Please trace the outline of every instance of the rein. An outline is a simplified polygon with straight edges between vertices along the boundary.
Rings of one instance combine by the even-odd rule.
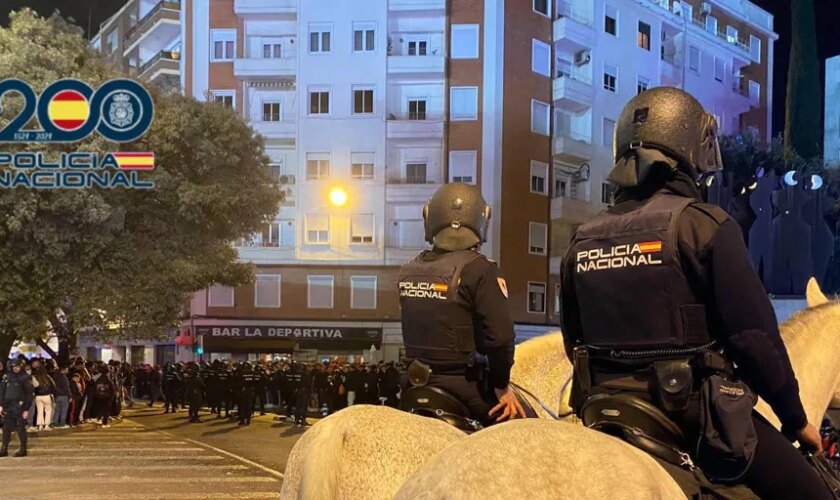
[[[525,399],[522,395],[522,392],[538,403],[538,404],[553,420],[559,420],[568,416],[571,415],[571,411],[559,415],[555,413],[544,403],[532,393],[520,385],[511,381],[510,384],[514,391],[520,398]],[[568,385],[572,381],[571,376],[563,385],[560,392],[563,393]]]

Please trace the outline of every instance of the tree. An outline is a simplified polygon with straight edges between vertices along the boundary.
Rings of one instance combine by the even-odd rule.
[[[236,113],[217,105],[151,89],[155,105],[155,117],[149,133],[131,144],[116,145],[94,135],[80,143],[51,145],[35,144],[18,145],[17,150],[42,151],[154,151],[156,169],[144,177],[156,183],[153,190],[104,189],[68,190],[34,190],[19,188],[0,191],[0,208],[7,216],[0,224],[0,312],[11,313],[0,320],[0,333],[12,338],[40,340],[48,323],[60,338],[58,360],[65,363],[81,329],[98,332],[103,336],[130,335],[134,338],[157,338],[175,324],[190,293],[216,283],[233,286],[249,282],[253,277],[251,265],[239,262],[232,242],[256,232],[275,215],[283,196],[271,177],[262,141]],[[93,86],[120,75],[97,56],[76,28],[55,15],[46,20],[25,9],[12,15],[9,29],[0,29],[0,80],[13,76],[27,81],[38,91],[56,79],[70,77],[81,79]],[[11,99],[0,115],[0,127],[6,123],[21,103]],[[56,314],[61,309],[67,321],[60,321]]]
[[[794,152],[804,158],[814,158],[820,155],[822,136],[821,118],[823,111],[821,101],[822,90],[820,84],[813,0],[791,0],[792,41],[788,73],[788,81],[786,101],[786,120],[784,134],[785,153],[790,158]]]

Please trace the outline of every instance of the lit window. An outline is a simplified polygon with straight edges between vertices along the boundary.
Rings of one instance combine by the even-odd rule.
[[[639,21],[638,26],[638,30],[637,43],[639,47],[649,51],[650,49],[651,31],[651,27],[649,24]]]

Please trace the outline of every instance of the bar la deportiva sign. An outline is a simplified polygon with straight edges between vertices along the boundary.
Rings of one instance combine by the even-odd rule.
[[[252,339],[275,338],[325,340],[362,339],[377,340],[381,338],[382,330],[378,328],[323,327],[305,327],[271,326],[221,325],[217,326],[196,326],[196,334],[216,338]]]

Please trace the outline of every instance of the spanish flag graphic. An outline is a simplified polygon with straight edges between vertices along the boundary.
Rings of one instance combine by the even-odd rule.
[[[661,252],[662,248],[662,241],[650,241],[648,242],[643,242],[638,244],[641,253],[648,253]]]
[[[90,114],[90,106],[88,100],[80,93],[74,90],[65,90],[56,94],[49,103],[48,108],[48,116],[52,123],[58,128],[64,131],[73,131],[81,127],[87,120]]]
[[[433,284],[433,289],[438,292],[446,293],[448,290],[448,285],[440,283],[437,283]]]
[[[148,152],[116,152],[111,154],[118,164],[120,169],[129,170],[154,170],[154,153]]]

